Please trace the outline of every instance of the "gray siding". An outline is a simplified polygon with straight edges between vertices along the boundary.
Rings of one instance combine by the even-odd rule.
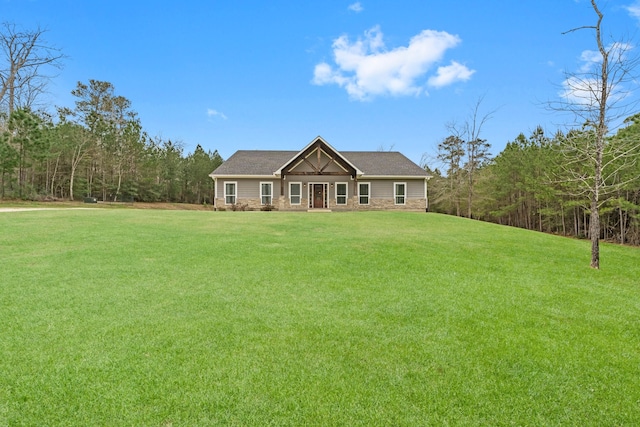
[[[406,183],[407,191],[407,198],[425,198],[425,183],[424,179],[413,180],[400,178],[398,179],[386,179],[382,180],[378,179],[366,181],[364,179],[359,182],[370,182],[371,198],[382,198],[393,199],[394,195],[394,183]]]
[[[226,182],[237,182],[237,192],[236,197],[239,199],[249,199],[251,198],[260,199],[260,183],[265,182],[271,182],[273,186],[273,196],[278,197],[280,193],[280,181],[273,179],[257,179],[235,178],[229,178],[225,179],[219,179],[216,181],[217,185],[217,198],[224,198],[224,190]]]
[[[279,204],[281,195],[286,203],[282,209],[305,210],[309,207],[309,183],[327,184],[328,192],[328,200],[330,208],[339,209],[349,209],[358,208],[358,183],[370,183],[370,199],[369,208],[376,208],[380,207],[393,208],[395,203],[394,196],[394,183],[403,182],[407,185],[406,204],[410,205],[425,198],[425,179],[362,179],[357,182],[348,176],[293,176],[289,175],[284,183],[281,194],[281,180],[274,178],[220,178],[216,180],[217,194],[217,204],[224,208],[224,188],[225,182],[237,182],[237,203],[249,203],[252,208],[260,208],[260,183],[265,182],[271,182],[273,191],[272,196],[274,205]],[[290,205],[289,183],[298,182],[302,184],[301,205]],[[336,205],[336,183],[347,183],[347,205]]]

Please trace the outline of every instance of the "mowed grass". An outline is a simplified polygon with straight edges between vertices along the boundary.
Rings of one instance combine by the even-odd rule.
[[[316,214],[268,212],[212,212],[96,209],[0,213],[0,426],[40,425],[171,426],[220,425],[396,425],[636,425],[640,419],[640,249],[603,244],[601,272],[589,268],[589,243],[436,214],[377,212]]]

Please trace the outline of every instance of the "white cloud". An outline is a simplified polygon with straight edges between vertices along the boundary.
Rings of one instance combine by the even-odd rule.
[[[429,78],[428,82],[429,86],[437,87],[437,88],[449,85],[457,81],[468,81],[475,72],[475,70],[470,70],[465,66],[453,60],[449,66],[438,67],[437,75]]]
[[[364,9],[360,2],[356,2],[348,6],[348,10],[358,13],[362,12]]]
[[[430,69],[441,60],[447,50],[457,46],[461,41],[458,36],[439,31],[425,30],[412,38],[408,45],[386,50],[380,26],[376,26],[365,32],[364,37],[352,43],[345,34],[333,41],[333,51],[335,68],[325,62],[316,65],[312,82],[317,85],[335,84],[345,89],[351,98],[359,100],[367,100],[379,95],[403,96],[418,95],[424,92],[424,88],[419,84],[419,80],[424,78]],[[453,62],[448,66],[439,68],[436,75],[428,80],[429,86],[440,87],[469,79],[474,71],[459,63]]]
[[[562,83],[562,89],[560,93],[560,96],[569,102],[587,107],[593,107],[597,106],[597,97],[599,90],[597,89],[601,86],[598,80],[594,78],[584,78],[575,76],[571,76]]]
[[[640,1],[635,1],[634,3],[624,8],[628,11],[630,16],[632,17],[640,20]]]
[[[207,116],[211,118],[213,118],[218,117],[224,120],[227,120],[227,116],[225,114],[214,109],[207,109]]]
[[[581,53],[580,58],[581,64],[576,74],[568,77],[562,84],[562,89],[559,94],[563,98],[569,102],[587,107],[594,107],[598,105],[598,98],[601,93],[602,83],[600,79],[601,73],[600,69],[603,58],[599,51],[586,50]],[[606,47],[609,57],[609,63],[623,63],[628,51],[634,47],[629,44],[616,42]],[[610,80],[609,85],[609,99],[613,101],[619,100],[624,98],[629,95],[626,90],[620,85],[615,85]]]
[[[562,89],[559,95],[567,101],[573,104],[587,108],[598,108],[600,104],[600,100],[602,89],[602,83],[600,79],[593,77],[571,76],[562,83]],[[620,84],[616,84],[613,82],[609,82],[609,86],[608,103],[615,103],[624,99],[631,95],[631,91],[627,89]]]
[[[599,51],[596,51],[586,50],[581,53],[580,60],[588,64],[591,63],[597,63],[601,62],[602,58],[602,57]]]
[[[625,60],[627,54],[633,47],[631,44],[618,42],[615,42],[606,47],[609,58],[609,62],[620,62]],[[602,63],[602,54],[598,51],[586,50],[581,53],[580,59],[583,63],[579,70],[582,72],[587,72],[592,69],[593,66]]]

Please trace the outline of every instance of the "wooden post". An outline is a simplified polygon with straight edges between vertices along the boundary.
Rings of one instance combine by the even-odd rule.
[[[283,173],[281,174],[280,183],[281,184],[280,187],[281,191],[280,196],[284,196],[284,183],[286,175]]]

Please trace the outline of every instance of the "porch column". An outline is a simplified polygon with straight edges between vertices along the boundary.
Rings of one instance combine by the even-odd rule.
[[[357,202],[358,192],[358,179],[357,174],[354,173],[354,175],[352,175],[353,181],[353,191],[351,192],[351,196],[352,204],[351,209],[355,210],[359,207]]]
[[[285,195],[284,190],[284,182],[286,178],[286,176],[283,171],[282,175],[281,173],[280,183],[280,187],[281,193],[280,191],[280,196],[284,196]]]

